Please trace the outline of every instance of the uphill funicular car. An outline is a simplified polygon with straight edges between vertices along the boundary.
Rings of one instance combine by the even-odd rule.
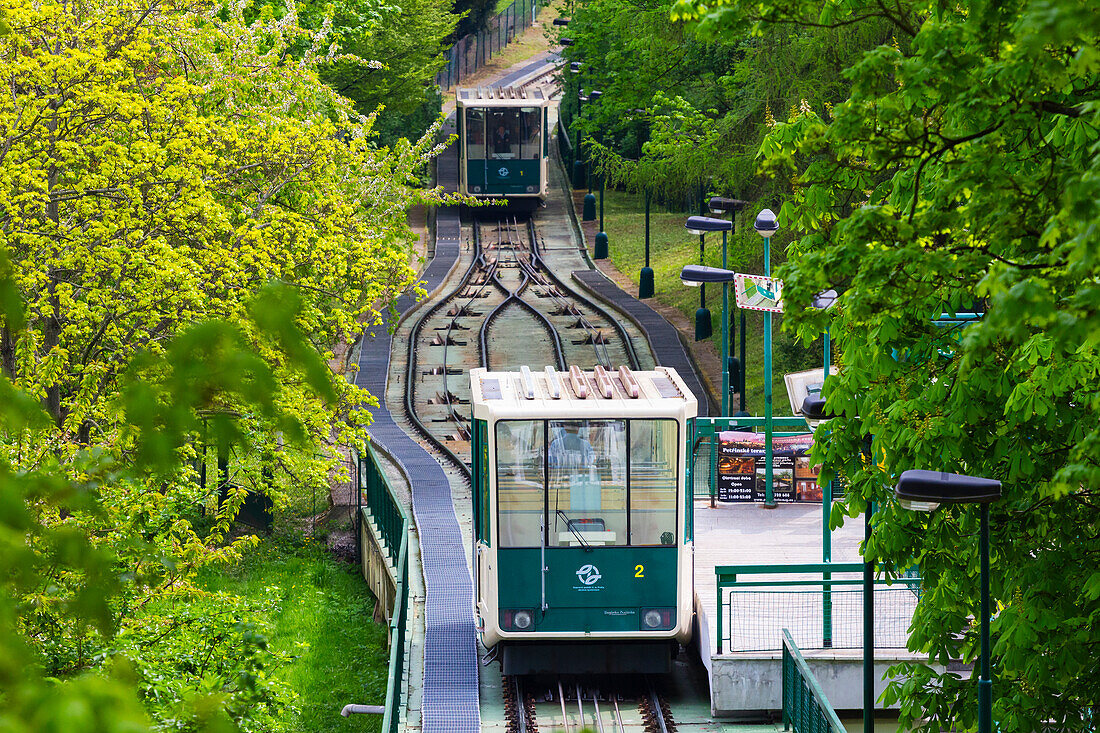
[[[459,156],[460,192],[477,197],[516,200],[532,206],[545,195],[547,188],[549,147],[548,110],[551,103],[541,88],[513,87],[479,87],[456,89]]]

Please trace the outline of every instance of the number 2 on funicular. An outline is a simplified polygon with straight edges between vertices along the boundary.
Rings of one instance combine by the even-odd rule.
[[[635,572],[634,577],[639,578],[644,578],[644,566],[640,564],[635,566]]]

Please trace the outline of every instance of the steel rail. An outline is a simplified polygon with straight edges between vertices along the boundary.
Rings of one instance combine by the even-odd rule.
[[[563,283],[554,276],[548,267],[538,257],[537,253],[533,246],[532,251],[532,261],[523,265],[532,279],[540,280],[540,284],[547,288],[547,293],[559,307],[564,309],[573,305],[569,297],[554,292],[543,280],[547,279],[562,292],[566,292],[576,296],[571,289],[566,288]],[[602,341],[600,332],[579,309],[572,308],[576,311],[578,322],[587,334],[595,352],[597,363],[608,369],[613,369],[606,345]],[[534,245],[537,235],[533,221],[528,221],[528,232],[530,240]],[[594,307],[593,303],[578,297],[573,297],[589,307]],[[610,324],[616,321],[605,315]]]
[[[533,258],[539,269],[557,285],[559,289],[570,294],[570,297],[580,301],[607,320],[615,330],[623,344],[632,370],[640,370],[640,364],[631,339],[621,324],[620,320],[616,318],[596,302],[586,296],[580,294],[555,275],[552,270],[544,261],[539,251],[537,231],[532,220],[528,224],[533,251]],[[605,368],[612,369],[613,366],[605,364]]]
[[[471,481],[471,470],[465,461],[447,447],[419,418],[414,405],[416,386],[417,346],[424,323],[453,299],[447,296],[428,309],[413,325],[410,332],[406,370],[406,387],[403,403],[404,414],[416,431],[456,467],[464,473],[467,481]],[[464,274],[458,285],[452,292],[459,291],[468,285],[478,267],[476,257]],[[445,361],[442,367],[445,378],[447,366]],[[446,379],[443,386],[446,392]]]
[[[656,687],[651,680],[648,684],[647,695],[647,701],[653,707],[654,720],[656,724],[658,733],[669,733],[665,718],[664,711],[657,693]]]
[[[612,698],[614,716],[620,733],[625,733],[626,729],[623,720],[619,702],[619,695],[615,694]]]
[[[466,303],[458,308],[455,315],[450,319],[444,339],[442,359],[443,367],[443,392],[444,400],[451,418],[461,429],[462,421],[453,405],[449,388],[447,368],[448,362],[448,351],[450,344],[451,335],[457,324],[458,319],[462,316],[462,311],[472,306],[473,302],[480,298],[480,294],[484,289],[484,283],[475,292],[466,299]],[[477,249],[469,271],[471,275],[479,269],[484,270],[487,283],[494,279],[496,271],[499,265],[499,258],[490,264],[486,260],[483,252]],[[460,285],[460,287],[468,287],[468,281]]]
[[[496,306],[486,317],[479,332],[480,359],[482,366],[489,368],[489,352],[488,335],[491,325],[510,302],[515,299],[517,305],[532,315],[543,327],[551,337],[558,368],[563,371],[567,368],[563,347],[558,331],[545,315],[522,297],[522,293],[530,284],[530,275],[524,270],[522,261],[517,252],[511,248],[512,254],[524,280],[518,288],[511,290],[494,274],[494,280],[508,295],[503,302]],[[480,242],[479,224],[474,223],[475,242]],[[502,231],[498,221],[498,234]],[[498,240],[498,254],[500,249]]]

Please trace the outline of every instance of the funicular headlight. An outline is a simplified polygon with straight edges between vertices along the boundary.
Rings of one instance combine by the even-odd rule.
[[[675,619],[675,609],[671,608],[657,608],[653,609],[642,609],[642,629],[651,631],[662,630],[668,630],[673,627]]]
[[[501,628],[506,631],[528,631],[533,630],[534,611],[527,609],[519,610],[501,610]]]

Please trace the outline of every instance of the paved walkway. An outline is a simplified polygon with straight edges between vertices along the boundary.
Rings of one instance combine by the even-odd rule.
[[[720,503],[712,509],[706,499],[695,502],[695,590],[707,622],[710,654],[715,652],[717,636],[717,592],[714,568],[720,565],[762,565],[816,563],[822,562],[822,508],[820,504],[780,504],[774,509],[765,509],[762,504]],[[809,650],[821,647],[822,596],[819,585],[790,590],[755,588],[736,593],[727,616],[727,639],[723,651],[754,651],[779,649],[782,628],[789,628],[800,647]],[[876,647],[895,648],[903,644],[917,597],[902,583],[886,588],[879,585],[875,593]],[[860,649],[862,641],[862,594],[858,586],[844,586],[832,591],[834,649]],[[864,535],[863,517],[847,519],[844,525],[832,532],[832,562],[863,562],[858,549]],[[794,575],[739,577],[743,580],[820,579],[820,574]],[[859,573],[833,577],[860,578]]]

